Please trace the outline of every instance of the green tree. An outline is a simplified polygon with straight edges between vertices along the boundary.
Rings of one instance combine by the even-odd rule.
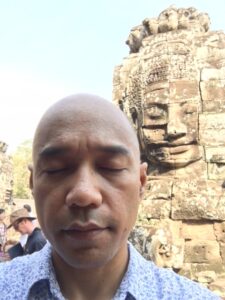
[[[29,177],[30,173],[28,169],[28,165],[31,163],[32,159],[32,142],[31,140],[27,140],[20,144],[16,150],[12,155],[13,163],[13,172],[14,174],[13,179],[14,183],[13,192],[15,198],[20,198],[24,199],[31,198],[31,192],[29,188]]]

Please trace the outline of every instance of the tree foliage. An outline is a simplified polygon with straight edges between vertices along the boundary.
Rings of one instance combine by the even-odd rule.
[[[32,142],[31,140],[27,140],[22,143],[21,143],[13,154],[12,156],[13,162],[14,182],[13,193],[15,198],[20,198],[24,199],[31,198],[31,192],[29,188],[29,177],[30,173],[28,169],[28,165],[31,163],[32,159]]]

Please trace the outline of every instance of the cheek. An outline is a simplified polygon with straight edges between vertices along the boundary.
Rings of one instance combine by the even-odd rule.
[[[157,129],[143,129],[143,135],[144,139],[150,143],[164,140],[165,138],[165,129],[159,129],[155,128]]]
[[[134,179],[132,182],[132,180],[123,184],[121,183],[119,188],[116,193],[115,192],[110,204],[111,205],[110,209],[111,211],[115,211],[115,213],[118,217],[118,220],[120,220],[124,221],[128,223],[133,223],[136,218],[137,213],[140,201],[140,190],[138,184],[137,186],[138,179]]]
[[[52,225],[50,224],[54,222],[55,215],[56,217],[59,211],[60,211],[62,206],[64,202],[63,200],[64,198],[63,196],[64,190],[58,187],[52,188],[46,187],[48,186],[44,184],[38,185],[40,184],[36,184],[35,186],[34,184],[33,194],[35,201],[35,205],[38,219],[42,228],[46,228]]]

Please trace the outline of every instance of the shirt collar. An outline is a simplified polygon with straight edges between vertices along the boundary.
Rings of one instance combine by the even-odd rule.
[[[143,279],[147,276],[146,275],[145,269],[146,261],[136,249],[128,241],[129,260],[128,267],[119,288],[116,293],[114,299],[138,299],[139,295],[140,295],[140,291],[144,291],[146,288],[145,284],[146,278],[145,280]],[[148,271],[148,281],[150,282],[153,276],[151,272],[149,273]],[[138,275],[138,281],[137,278],[137,273]]]
[[[144,284],[145,280],[144,279],[146,275],[145,271],[145,260],[133,246],[128,242],[129,261],[128,265],[127,270],[120,285],[113,299],[138,299],[138,295],[140,294],[140,290],[144,291],[145,287]],[[34,266],[31,271],[28,275],[27,282],[27,299],[29,295],[29,292],[34,285],[40,281],[45,280],[49,282],[51,293],[59,298],[63,299],[56,277],[54,269],[52,262],[52,248],[48,241],[47,243],[41,250],[30,257],[31,261],[30,262]],[[151,282],[152,276],[151,271],[148,275],[148,281]],[[138,273],[138,280],[137,280],[137,271]]]

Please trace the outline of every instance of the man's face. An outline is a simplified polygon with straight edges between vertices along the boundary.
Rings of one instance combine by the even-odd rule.
[[[142,104],[142,125],[140,131],[141,139],[144,140],[144,145],[147,157],[152,163],[172,168],[178,168],[200,159],[201,157],[197,143],[198,137],[198,101],[192,101],[176,97],[171,93],[169,89],[164,88],[162,89],[153,90],[149,93],[145,94],[145,98]],[[183,89],[188,91],[189,87],[184,84]]]
[[[140,191],[145,181],[145,165],[140,166],[137,156],[125,134],[114,130],[114,126],[109,122],[95,118],[88,123],[83,122],[83,117],[72,118],[68,115],[67,122],[60,121],[60,127],[57,121],[49,124],[47,132],[42,140],[34,158],[34,167],[32,180],[33,194],[35,199],[38,218],[43,231],[55,250],[55,255],[62,258],[68,264],[76,268],[90,268],[104,265],[120,252],[126,245],[127,237],[135,222],[139,203]],[[85,116],[91,120],[92,116]]]
[[[24,219],[20,219],[16,221],[13,225],[13,227],[15,230],[16,231],[23,235],[23,234],[27,234],[28,233],[27,226],[27,221]]]

